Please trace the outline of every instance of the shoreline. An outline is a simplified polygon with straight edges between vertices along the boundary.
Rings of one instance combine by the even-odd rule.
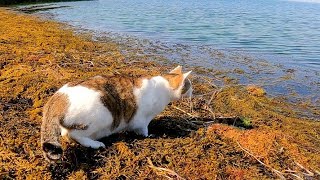
[[[263,178],[263,179],[284,177],[289,178],[295,176],[316,178],[320,176],[319,156],[320,118],[315,121],[299,118],[295,112],[294,106],[286,103],[277,98],[270,98],[259,92],[259,87],[250,88],[238,84],[226,75],[221,80],[227,85],[218,87],[208,83],[209,78],[193,75],[192,79],[196,95],[193,99],[193,112],[186,101],[180,101],[169,105],[161,115],[154,120],[150,130],[156,134],[155,138],[140,138],[127,133],[113,136],[102,140],[108,145],[106,149],[94,151],[72,143],[64,142],[65,156],[59,165],[49,165],[44,162],[40,149],[39,134],[42,107],[46,101],[62,84],[75,79],[84,79],[97,74],[125,74],[133,76],[152,75],[167,71],[173,63],[161,64],[148,60],[148,56],[138,56],[134,53],[124,56],[117,44],[110,42],[94,42],[91,34],[77,34],[60,23],[45,20],[29,15],[10,11],[0,8],[0,30],[4,32],[0,37],[0,84],[2,88],[0,110],[1,115],[0,124],[1,134],[0,153],[4,156],[0,160],[0,177],[9,178],[21,177],[82,178],[109,178],[114,179],[118,177],[145,178],[161,178],[161,171],[155,167],[162,167],[172,170],[184,178],[247,178]],[[193,68],[199,75],[208,73],[207,69]],[[251,129],[244,126],[244,119],[250,121]],[[234,124],[223,120],[223,118],[234,118]],[[319,115],[319,109],[314,109],[315,115]],[[222,72],[213,71],[217,74]],[[149,157],[152,165],[148,162]]]

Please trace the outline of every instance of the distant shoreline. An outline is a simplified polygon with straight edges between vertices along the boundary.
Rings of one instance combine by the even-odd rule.
[[[91,1],[89,0],[0,0],[0,6],[2,5],[6,6],[17,5],[21,5],[36,4],[43,3],[58,2],[62,2],[79,1]]]

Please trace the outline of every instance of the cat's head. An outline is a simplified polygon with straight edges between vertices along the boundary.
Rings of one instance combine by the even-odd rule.
[[[167,74],[164,75],[164,77],[169,83],[169,85],[172,91],[172,100],[177,100],[181,98],[182,97],[191,97],[192,93],[192,86],[191,82],[188,78],[188,77],[192,71],[191,71],[184,73],[182,72],[182,68],[181,66],[177,66],[176,68],[171,71]]]

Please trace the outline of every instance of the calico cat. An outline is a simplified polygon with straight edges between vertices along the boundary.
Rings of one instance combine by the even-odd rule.
[[[48,161],[53,162],[60,159],[63,153],[59,139],[60,135],[68,137],[86,147],[96,148],[105,147],[104,143],[96,140],[124,130],[132,131],[143,136],[148,136],[148,126],[151,120],[162,111],[168,105],[170,101],[177,100],[184,96],[191,97],[192,91],[191,81],[186,77],[192,72],[182,73],[182,67],[178,66],[169,73],[161,76],[156,76],[148,78],[134,78],[119,76],[95,76],[85,81],[81,81],[68,83],[59,89],[49,100],[43,108],[43,120],[41,128],[41,143],[44,156]]]

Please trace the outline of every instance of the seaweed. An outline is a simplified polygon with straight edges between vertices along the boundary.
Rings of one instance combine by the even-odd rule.
[[[191,78],[194,86],[194,97],[171,103],[161,114],[152,121],[149,127],[152,137],[145,138],[126,131],[101,139],[108,146],[104,149],[94,150],[63,139],[64,157],[56,164],[48,164],[42,156],[40,145],[40,127],[42,115],[42,107],[51,95],[66,82],[77,79],[83,79],[100,74],[124,74],[135,77],[143,75],[155,75],[167,71],[174,65],[169,62],[161,63],[147,60],[143,55],[127,57],[123,55],[118,44],[108,41],[93,41],[89,34],[76,34],[66,25],[15,12],[5,9],[0,9],[0,99],[0,179],[18,179],[84,179],[202,179],[262,179],[285,178],[320,178],[320,140],[320,127],[319,118],[314,119],[301,117],[295,110],[299,107],[302,111],[310,106],[289,103],[280,98],[267,96],[263,88],[238,84],[220,70],[210,70],[197,67]],[[212,71],[225,77],[226,84],[219,86],[212,83]],[[319,115],[319,109],[314,108],[314,115]]]

